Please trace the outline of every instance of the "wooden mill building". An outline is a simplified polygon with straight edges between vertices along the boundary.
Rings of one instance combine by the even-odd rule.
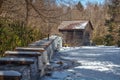
[[[59,26],[58,28],[60,33],[62,34],[64,44],[68,45],[69,46],[85,46],[90,45],[90,40],[93,29],[93,27],[90,21],[63,21]]]

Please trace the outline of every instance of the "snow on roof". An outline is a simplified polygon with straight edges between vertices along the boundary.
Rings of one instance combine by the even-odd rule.
[[[85,29],[86,25],[90,22],[88,21],[64,21],[59,25],[58,29],[62,30],[65,29],[63,30],[72,29]]]

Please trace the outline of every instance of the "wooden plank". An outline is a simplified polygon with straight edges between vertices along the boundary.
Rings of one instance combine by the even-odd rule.
[[[58,37],[50,37],[49,41],[47,38],[46,38],[42,40],[37,41],[31,44],[28,45],[30,46],[41,46],[39,47],[43,46],[41,47],[45,46],[43,47],[46,48]]]
[[[4,64],[2,65],[7,64],[16,64],[27,65],[35,63],[34,62],[34,60],[33,59],[25,58],[8,58],[4,57],[6,58],[0,58],[0,65]]]
[[[21,73],[20,73],[16,71],[0,71],[0,80],[21,80]]]
[[[14,50],[19,51],[31,51],[40,52],[44,52],[46,50],[44,48],[40,48],[30,47],[18,47]]]
[[[51,41],[41,42],[40,42],[29,44],[29,46],[43,46],[47,47],[52,43],[52,39]]]
[[[34,44],[29,44],[28,46],[32,48],[42,48],[46,49],[48,47],[44,45]]]
[[[7,70],[9,71],[0,71],[0,76],[9,77],[7,76],[11,77],[9,76],[14,77],[21,77],[21,73],[17,72],[19,71]],[[0,80],[1,80],[1,79],[0,78]]]
[[[31,56],[32,57],[37,56],[41,56],[41,53],[39,52],[26,51],[7,51],[3,54],[5,54],[5,56],[13,55],[20,56],[18,55],[23,56],[21,55],[26,56]]]

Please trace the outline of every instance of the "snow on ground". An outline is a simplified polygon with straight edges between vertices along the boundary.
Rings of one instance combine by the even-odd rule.
[[[59,52],[55,54],[58,54],[56,55],[55,55],[53,61],[54,63],[51,65],[54,65],[55,68],[55,61],[62,61],[64,63],[61,67],[61,65],[57,65],[57,69],[52,72],[52,76],[46,76],[42,79],[45,80],[120,80],[120,48],[118,48],[114,46],[91,46],[93,47],[88,46],[84,46],[80,47],[65,47],[61,48]],[[65,66],[65,65],[70,66],[66,68],[62,67]]]

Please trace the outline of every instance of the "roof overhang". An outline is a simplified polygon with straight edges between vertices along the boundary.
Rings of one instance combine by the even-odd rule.
[[[89,21],[63,21],[59,26],[59,28],[58,26],[59,31],[70,30],[84,30],[88,24],[90,24],[92,31],[93,29],[93,27],[91,22]]]

